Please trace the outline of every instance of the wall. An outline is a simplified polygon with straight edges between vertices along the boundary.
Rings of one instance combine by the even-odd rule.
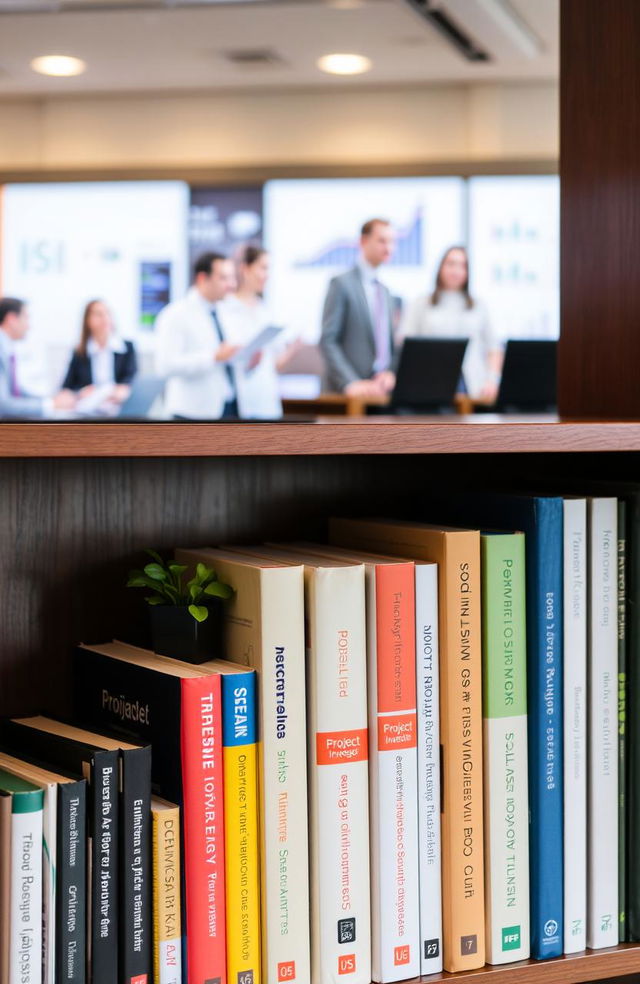
[[[558,118],[556,83],[513,84],[457,85],[362,89],[279,91],[81,97],[48,99],[34,98],[0,102],[0,132],[13,138],[0,140],[0,170],[77,169],[191,167],[399,164],[519,159],[553,161],[558,157]]]

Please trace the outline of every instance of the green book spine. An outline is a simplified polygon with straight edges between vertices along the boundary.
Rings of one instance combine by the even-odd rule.
[[[618,764],[619,850],[618,855],[619,877],[619,942],[627,942],[626,895],[626,771],[625,737],[627,648],[626,617],[626,504],[624,500],[618,499],[618,551],[617,555],[618,593]]]
[[[522,533],[481,535],[482,565],[483,704],[485,807],[485,880],[487,962],[500,964],[528,958],[530,953],[529,860],[528,824],[521,819],[528,816],[527,693],[526,678],[526,633],[525,538]]]

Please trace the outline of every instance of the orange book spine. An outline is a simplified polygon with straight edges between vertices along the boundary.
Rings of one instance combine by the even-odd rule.
[[[187,979],[190,984],[210,984],[211,980],[226,980],[225,917],[225,880],[223,806],[223,782],[221,684],[219,675],[209,675],[200,679],[182,679],[182,699],[181,746],[183,781],[184,825],[184,857],[187,957]]]

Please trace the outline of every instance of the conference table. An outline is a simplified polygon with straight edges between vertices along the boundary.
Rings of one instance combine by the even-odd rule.
[[[312,398],[283,399],[283,412],[285,417],[295,415],[332,416],[361,416],[366,415],[369,408],[383,408],[389,405],[390,400],[389,396],[369,397],[352,396],[342,393],[327,392],[319,394]],[[457,394],[454,403],[455,412],[459,414],[471,414],[477,406],[482,405],[480,401],[472,400],[467,394]]]

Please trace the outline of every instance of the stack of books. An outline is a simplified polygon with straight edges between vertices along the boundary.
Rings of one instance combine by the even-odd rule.
[[[388,520],[332,519],[328,542],[177,550],[176,559],[190,568],[203,561],[235,589],[226,615],[226,657],[195,666],[118,642],[78,647],[74,656],[75,726],[40,717],[1,722],[0,734],[0,973],[3,981],[189,984],[317,984],[386,982],[611,946],[640,935],[640,856],[624,821],[638,800],[640,725],[625,729],[625,709],[639,683],[626,669],[640,626],[635,604],[640,576],[640,496],[630,490],[619,497],[480,495],[433,502],[431,514],[453,525]]]

